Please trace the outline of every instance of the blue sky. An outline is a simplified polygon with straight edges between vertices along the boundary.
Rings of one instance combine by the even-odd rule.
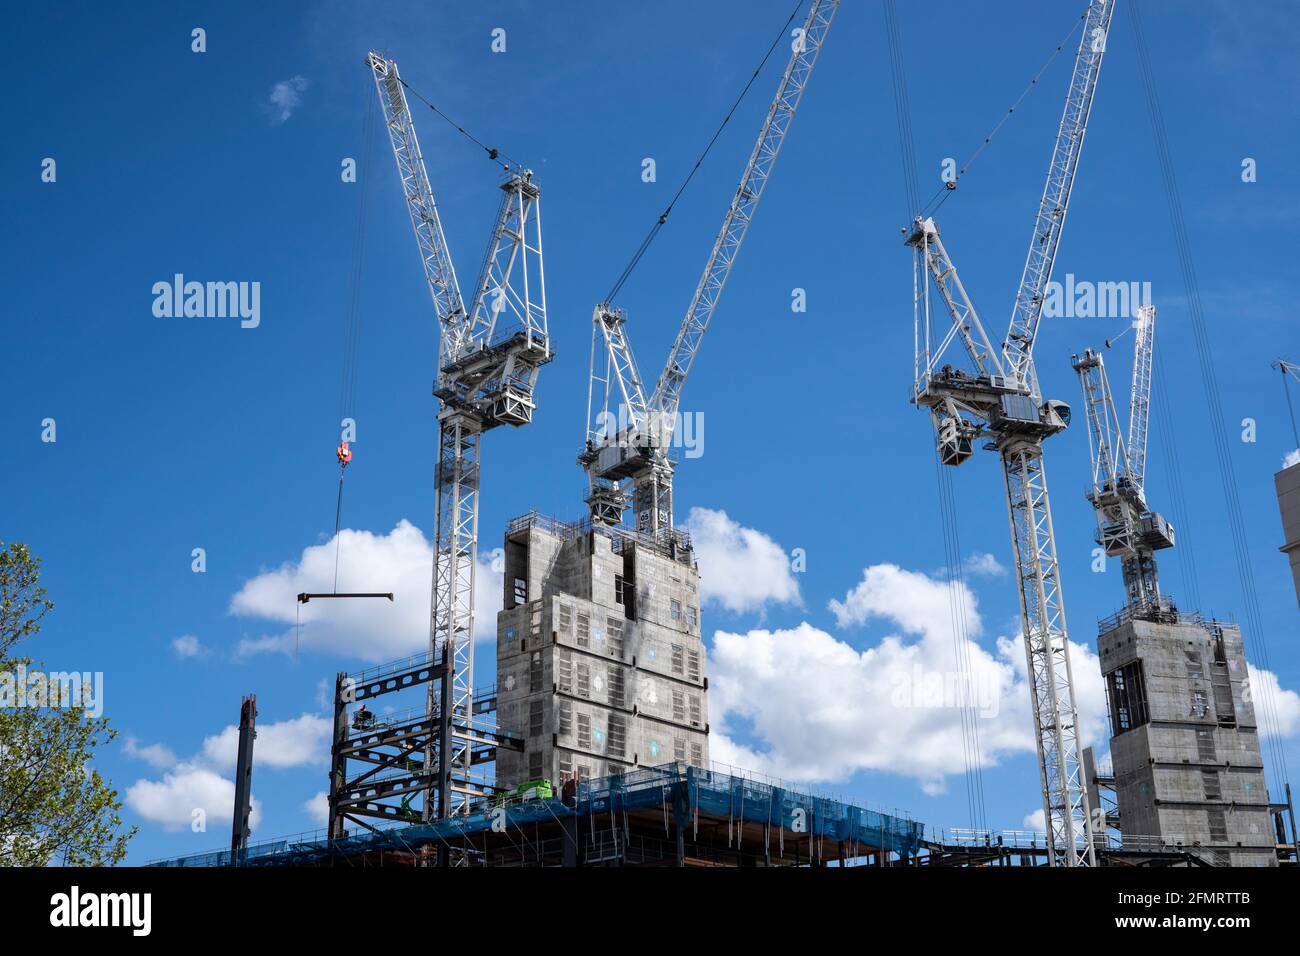
[[[556,361],[543,370],[534,425],[486,436],[481,545],[495,548],[508,518],[532,509],[568,518],[581,515],[584,478],[574,461],[583,436],[591,313],[725,111],[789,10],[787,0],[592,5],[493,1],[474,5],[279,3],[250,12],[216,4],[42,5],[7,37],[1,69],[24,95],[10,100],[3,170],[6,403],[0,422],[0,538],[27,542],[45,561],[44,582],[57,606],[30,652],[54,668],[105,672],[107,714],[123,734],[101,765],[121,790],[166,777],[165,755],[227,779],[215,737],[237,717],[240,694],[256,691],[264,726],[320,714],[319,682],[374,656],[358,631],[292,655],[239,652],[240,643],[284,635],[286,619],[230,612],[245,584],[331,539],[337,467],[332,457],[359,185],[340,182],[340,161],[353,156],[370,182],[356,412],[360,430],[342,515],[359,555],[405,520],[431,530],[436,331],[386,141],[364,149],[361,118],[374,91],[361,60],[372,46],[393,55],[407,80],[482,138],[530,164],[543,190],[547,288]],[[850,0],[841,9],[683,400],[707,422],[705,453],[678,470],[677,515],[705,508],[808,560],[792,594],[706,606],[705,633],[793,632],[805,624],[858,653],[922,629],[897,609],[844,618],[831,610],[877,566],[934,577],[944,564],[928,421],[911,406],[911,276],[883,19],[878,3]],[[1290,116],[1300,82],[1292,56],[1300,23],[1287,3],[1143,2],[1143,12],[1204,301],[1273,668],[1283,688],[1300,687],[1294,598],[1271,479],[1293,442],[1273,358],[1300,355],[1290,301],[1299,210],[1288,169],[1300,140]],[[1126,11],[1117,14],[1057,270],[1097,281],[1150,281],[1160,313],[1157,339],[1174,419],[1178,462],[1152,443],[1149,495],[1166,512],[1169,468],[1182,473],[1203,611],[1239,620],[1242,607],[1194,347]],[[940,4],[900,9],[923,195],[937,188],[941,160],[969,155],[1069,28],[1081,3]],[[941,210],[945,240],[989,326],[999,331],[1009,312],[1070,66],[1061,56]],[[660,367],[777,80],[768,70],[621,295],[644,374]],[[1092,574],[1086,433],[1078,426],[1050,442],[1048,464],[1072,639],[1091,646],[1097,620],[1121,605],[1119,573]],[[496,170],[447,126],[417,107],[419,132],[462,283],[471,282],[498,198]],[[967,822],[961,779],[923,788],[916,775],[866,768],[823,786],[940,826]],[[261,282],[261,323],[153,317],[151,286],[180,272],[193,279]],[[1009,563],[1006,514],[995,460],[979,456],[954,474],[963,550]],[[263,838],[316,826],[303,804],[324,788],[326,764],[289,755],[254,775]],[[1045,392],[1080,407],[1069,355],[1119,332],[1123,319],[1056,319],[1045,323],[1036,353]],[[1038,805],[1033,754],[1011,748],[984,775],[991,824],[1015,827]],[[228,820],[173,831],[131,806],[132,861],[223,845]],[[1018,614],[1009,576],[971,575],[989,655]],[[771,745],[733,692],[731,734],[754,754]],[[1165,587],[1183,598],[1178,552],[1161,559]],[[281,82],[300,91],[287,117],[270,100]],[[791,289],[807,289],[807,313],[791,313]],[[1127,381],[1127,345],[1114,356],[1113,377]],[[195,636],[199,653],[180,658],[172,642]],[[192,28],[207,30],[207,53],[190,52]],[[1237,441],[1244,417],[1257,421],[1257,441]],[[644,157],[656,158],[658,183],[641,182]],[[1241,182],[1244,157],[1258,161],[1258,182]],[[490,52],[493,28],[506,29],[507,52]],[[43,158],[57,160],[57,182],[40,181]],[[206,549],[207,573],[191,572],[193,548]],[[427,609],[427,580],[403,606]],[[57,421],[57,443],[40,441],[44,418]]]

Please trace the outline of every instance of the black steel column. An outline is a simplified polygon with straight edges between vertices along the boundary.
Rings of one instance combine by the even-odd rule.
[[[447,819],[451,814],[453,749],[454,745],[452,721],[452,697],[455,662],[454,648],[451,643],[455,635],[443,645],[444,670],[439,687],[439,731],[435,749],[438,767],[438,808],[437,819]],[[450,848],[445,842],[439,844],[438,865],[444,867],[450,865]]]
[[[255,723],[257,713],[255,694],[242,697],[239,729],[232,830],[232,864],[239,865],[249,837],[249,820],[251,812],[251,781],[253,765],[253,747],[256,736]]]
[[[346,673],[338,672],[336,676],[336,688],[334,701],[333,743],[331,753],[328,830],[329,840],[339,840],[345,837],[344,817],[338,806],[346,780],[346,757],[340,753],[346,742],[348,733],[347,692],[349,686]]]

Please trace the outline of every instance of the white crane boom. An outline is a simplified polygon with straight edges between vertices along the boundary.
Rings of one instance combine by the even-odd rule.
[[[1107,372],[1101,354],[1087,350],[1082,357],[1075,359],[1074,367],[1080,374],[1084,389],[1085,407],[1090,452],[1092,485],[1094,492],[1117,487],[1120,477],[1129,471],[1128,451],[1122,440],[1123,431],[1113,400]]]
[[[673,466],[668,453],[685,384],[813,70],[840,0],[814,0],[792,44],[792,53],[683,320],[653,392],[647,399],[627,342],[624,312],[604,303],[597,306],[594,314],[592,374],[589,393],[587,443],[578,460],[588,472],[590,516],[595,523],[618,524],[628,499],[618,482],[632,479],[637,530],[655,533],[673,528],[672,487]],[[603,339],[603,372],[597,369],[595,333]],[[598,385],[602,388],[604,404],[596,409],[593,400]],[[623,400],[622,408],[610,411],[610,397]]]
[[[372,51],[366,59],[373,75],[396,162],[406,205],[415,234],[427,283],[441,329],[439,367],[445,366],[468,336],[465,310],[457,278],[405,93],[396,63]]]
[[[427,798],[423,811],[426,820],[470,812],[473,799],[491,790],[473,779],[473,642],[481,434],[500,425],[522,426],[531,422],[535,408],[534,391],[540,366],[553,359],[548,336],[540,212],[540,191],[529,170],[512,171],[501,185],[502,197],[469,312],[465,309],[405,94],[405,86],[393,61],[373,51],[366,60],[373,73],[440,330],[439,366],[433,392],[440,399],[431,622],[431,652],[445,670],[435,701],[431,682],[427,709],[431,720],[438,720],[437,749],[425,752],[425,773],[436,778],[436,806]]]
[[[1092,488],[1088,494],[1097,518],[1096,541],[1108,556],[1120,557],[1128,614],[1149,619],[1176,619],[1176,607],[1160,590],[1155,552],[1175,545],[1174,526],[1147,505],[1144,485],[1145,449],[1147,433],[1156,309],[1148,304],[1138,308],[1135,323],[1134,368],[1130,399],[1127,447],[1122,440],[1119,416],[1114,403],[1103,356],[1091,349],[1073,357],[1072,365],[1079,377],[1085,398],[1092,465]]]
[[[765,118],[738,187],[726,214],[650,401],[650,410],[660,413],[666,422],[671,422],[679,406],[681,391],[692,366],[773,168],[807,84],[811,76],[838,5],[838,0],[820,0],[812,3],[800,34],[793,44],[792,55]]]
[[[1004,345],[1004,368],[1016,383],[1037,398],[1039,392],[1032,354],[1042,314],[1044,298],[1058,249],[1105,50],[1115,5],[1114,0],[1090,0],[1055,143]]]
[[[1133,376],[1130,394],[1130,413],[1128,436],[1128,473],[1140,492],[1144,492],[1148,428],[1150,413],[1150,394],[1152,377],[1155,324],[1155,310],[1153,306],[1145,305],[1138,308],[1134,325],[1135,335]]]
[[[905,242],[914,249],[914,319],[916,340],[914,402],[928,409],[937,434],[940,461],[955,466],[972,456],[975,439],[986,437],[1002,461],[1035,726],[1043,805],[1053,865],[1091,865],[1095,860],[1089,802],[1079,760],[1078,719],[1059,566],[1042,453],[1043,439],[1064,429],[1071,419],[1068,404],[1040,398],[1032,351],[1041,316],[1043,296],[1055,260],[1116,0],[1089,0],[1079,46],[1007,338],[999,362],[932,219],[917,219]],[[951,324],[937,349],[931,349],[932,323],[927,273],[939,290]],[[944,362],[944,353],[955,340],[961,342],[972,370],[964,371]]]

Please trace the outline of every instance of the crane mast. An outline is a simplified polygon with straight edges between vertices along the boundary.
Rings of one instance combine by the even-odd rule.
[[[431,619],[431,653],[445,669],[441,680],[430,688],[427,710],[438,723],[435,747],[425,751],[425,772],[436,779],[437,804],[426,798],[423,814],[426,820],[470,812],[472,799],[486,793],[472,778],[474,600],[482,433],[500,425],[522,426],[531,422],[535,407],[534,394],[539,368],[553,358],[548,337],[540,212],[540,191],[529,170],[514,170],[501,185],[501,201],[469,310],[464,305],[397,64],[373,51],[366,59],[373,75],[439,328],[439,365],[432,393],[440,400]]]
[[[1139,307],[1135,321],[1134,369],[1131,389],[1127,446],[1123,440],[1119,416],[1114,404],[1103,356],[1091,349],[1073,357],[1072,366],[1079,377],[1085,399],[1092,466],[1092,488],[1088,494],[1097,518],[1096,541],[1106,555],[1120,558],[1126,597],[1125,612],[1147,620],[1177,620],[1175,605],[1160,590],[1155,552],[1175,545],[1174,527],[1158,513],[1149,509],[1145,494],[1144,475],[1156,309],[1148,305]]]
[[[1116,0],[1090,0],[1046,179],[1008,331],[1000,350],[994,349],[932,219],[917,217],[905,240],[914,252],[914,325],[916,344],[913,402],[929,411],[937,436],[938,453],[943,464],[955,466],[972,457],[975,439],[988,439],[984,447],[998,452],[1001,459],[1015,561],[1051,865],[1091,865],[1095,860],[1089,802],[1079,760],[1077,712],[1058,559],[1042,453],[1042,441],[1068,426],[1071,414],[1067,403],[1041,398],[1033,356],[1046,288],[1052,274]],[[951,324],[938,346],[932,349],[931,284],[936,288]],[[972,369],[962,370],[945,361],[945,352],[958,340]]]
[[[604,302],[596,307],[593,318],[593,351],[586,448],[578,458],[589,477],[588,502],[593,523],[618,525],[628,502],[623,483],[631,480],[636,529],[654,534],[673,529],[673,467],[669,452],[683,389],[808,82],[840,0],[813,0],[757,139],[667,359],[648,399],[626,338],[626,313]],[[598,410],[594,402],[598,387],[604,392]],[[611,399],[623,402],[611,412]]]

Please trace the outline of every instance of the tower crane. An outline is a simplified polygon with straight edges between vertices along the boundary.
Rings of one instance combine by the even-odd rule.
[[[1124,438],[1102,355],[1091,349],[1073,357],[1072,365],[1080,379],[1085,399],[1092,470],[1092,490],[1087,494],[1098,518],[1096,540],[1108,556],[1120,557],[1126,594],[1126,612],[1145,619],[1176,619],[1176,607],[1160,592],[1155,552],[1175,545],[1174,527],[1147,505],[1144,483],[1156,308],[1147,304],[1138,308],[1134,325],[1135,335],[1133,380],[1131,385],[1127,441]]]
[[[620,525],[628,504],[627,483],[631,483],[636,530],[652,534],[671,531],[673,524],[672,488],[674,463],[669,454],[683,387],[690,372],[832,22],[840,0],[814,0],[792,46],[792,53],[736,191],[730,204],[665,364],[651,392],[643,385],[627,336],[625,311],[608,303],[597,304],[593,314],[592,355],[586,444],[578,459],[588,476],[590,518],[595,525]]]
[[[972,456],[975,438],[988,439],[984,447],[997,452],[1002,462],[1019,595],[1051,865],[1092,865],[1095,861],[1090,810],[1078,752],[1078,721],[1054,531],[1043,463],[1042,440],[1068,427],[1069,405],[1042,397],[1032,356],[1046,291],[1059,245],[1116,0],[1090,0],[1056,139],[1006,337],[998,348],[991,342],[947,252],[934,219],[918,217],[904,240],[914,251],[914,320],[915,350],[913,403],[928,410],[937,434],[940,462],[955,467]],[[935,286],[952,323],[936,347],[932,348],[930,282]],[[971,366],[963,371],[945,361],[946,350],[959,339]]]
[[[540,190],[529,169],[508,170],[486,255],[468,308],[463,300],[397,65],[381,54],[372,51],[366,59],[374,78],[439,329],[439,365],[432,393],[440,400],[430,652],[441,661],[443,676],[437,685],[438,701],[431,684],[428,705],[430,718],[437,716],[436,752],[426,751],[424,771],[437,777],[437,806],[425,799],[425,819],[469,812],[471,800],[483,791],[471,781],[474,605],[480,475],[479,441],[484,432],[501,425],[522,426],[530,423],[535,409],[534,391],[540,367],[553,359],[548,335],[540,215]]]
[[[1272,368],[1279,370],[1282,376],[1287,403],[1293,429],[1293,435],[1297,448],[1300,448],[1300,429],[1297,429],[1295,411],[1291,399],[1289,380],[1294,379],[1300,383],[1300,364],[1290,362],[1281,358],[1279,358],[1270,364]]]

